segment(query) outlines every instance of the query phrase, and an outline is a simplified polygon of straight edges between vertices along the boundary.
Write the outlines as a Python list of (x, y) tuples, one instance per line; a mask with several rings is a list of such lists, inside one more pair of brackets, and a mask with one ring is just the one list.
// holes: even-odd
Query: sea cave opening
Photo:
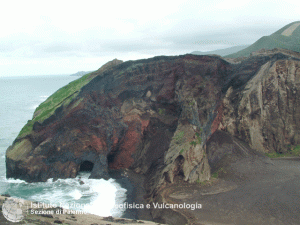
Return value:
[(116, 154), (115, 152), (110, 152), (107, 156), (108, 169), (109, 168), (111, 169), (114, 168), (113, 165), (115, 160)]
[(80, 167), (79, 172), (91, 172), (94, 166), (94, 163), (93, 163), (89, 161), (85, 161), (81, 163)]

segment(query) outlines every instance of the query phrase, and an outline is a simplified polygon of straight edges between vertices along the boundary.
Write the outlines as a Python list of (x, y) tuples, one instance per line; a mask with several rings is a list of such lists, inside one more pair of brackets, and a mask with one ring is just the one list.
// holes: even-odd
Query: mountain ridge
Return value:
[[(259, 39), (254, 43), (248, 47), (235, 53), (224, 56), (226, 58), (232, 58), (245, 57), (249, 56), (252, 52), (255, 52), (259, 50), (259, 49), (263, 49), (270, 50), (274, 48), (279, 48), (300, 52), (300, 21), (295, 21), (281, 28), (270, 35), (268, 36), (264, 36)], [(282, 33), (284, 32), (286, 31), (288, 35), (283, 35)], [(294, 25), (297, 25), (294, 30), (293, 27)], [(289, 28), (293, 28), (289, 31), (288, 30)]]
[(250, 45), (238, 45), (240, 46), (235, 46), (223, 49), (218, 49), (216, 50), (203, 52), (199, 51), (195, 51), (191, 52), (191, 54), (200, 55), (208, 55), (213, 54), (223, 56), (227, 55), (232, 54), (239, 51), (244, 49), (248, 47)]

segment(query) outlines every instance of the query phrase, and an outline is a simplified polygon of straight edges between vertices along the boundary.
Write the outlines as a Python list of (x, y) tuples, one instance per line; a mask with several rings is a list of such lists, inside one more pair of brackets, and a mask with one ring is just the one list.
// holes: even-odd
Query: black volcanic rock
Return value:
[(212, 158), (207, 158), (206, 143), (215, 132), (226, 132), (229, 137), (233, 136), (239, 138), (252, 148), (262, 153), (271, 152), (286, 152), (289, 148), (300, 144), (300, 57), (297, 53), (279, 49), (275, 51), (268, 51), (245, 59), (238, 63), (232, 64), (219, 57), (188, 55), (168, 57), (162, 56), (149, 59), (124, 62), (114, 60), (107, 66), (62, 88), (37, 109), (33, 118), (23, 129), (6, 154), (7, 177), (21, 178), (31, 182), (38, 181), (45, 181), (49, 178), (64, 178), (75, 177), (83, 164), (88, 164), (93, 178), (108, 178), (111, 170), (128, 169), (145, 176), (145, 188), (148, 198), (155, 198), (159, 196), (159, 191), (166, 185), (180, 180), (192, 183), (210, 179), (210, 164)]

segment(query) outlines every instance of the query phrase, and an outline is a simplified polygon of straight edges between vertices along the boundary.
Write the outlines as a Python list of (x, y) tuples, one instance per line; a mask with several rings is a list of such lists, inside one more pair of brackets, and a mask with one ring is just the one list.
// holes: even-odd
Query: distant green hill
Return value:
[(248, 47), (250, 45), (243, 45), (239, 46), (236, 46), (228, 48), (215, 50), (213, 51), (205, 51), (207, 52), (195, 51), (191, 52), (191, 54), (198, 55), (207, 55), (214, 54), (218, 55), (223, 56), (230, 54), (236, 53), (237, 52)]
[(285, 26), (269, 36), (264, 36), (248, 47), (238, 52), (228, 55), (224, 56), (227, 58), (236, 58), (245, 56), (249, 56), (249, 54), (263, 48), (266, 49), (281, 48), (290, 50), (298, 52), (300, 52), (300, 21), (296, 21)]

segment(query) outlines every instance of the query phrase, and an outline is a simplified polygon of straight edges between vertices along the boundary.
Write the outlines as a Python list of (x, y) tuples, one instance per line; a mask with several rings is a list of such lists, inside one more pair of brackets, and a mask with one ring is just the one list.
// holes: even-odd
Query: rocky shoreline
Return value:
[[(127, 190), (125, 203), (130, 204), (135, 204), (144, 205), (144, 206), (148, 203), (145, 198), (146, 193), (145, 188), (140, 184), (144, 183), (144, 176), (127, 169), (124, 170), (111, 172), (109, 176), (117, 181), (121, 186)], [(134, 209), (129, 209), (127, 208), (124, 213), (122, 217), (126, 218), (135, 219), (147, 220), (152, 221), (153, 219), (150, 213), (150, 210), (146, 208), (142, 209), (132, 208)]]
[[(113, 60), (99, 70), (84, 76), (56, 92), (37, 108), (32, 119), (23, 128), (13, 144), (7, 149), (6, 156), (7, 177), (18, 178), (30, 182), (45, 181), (50, 178), (75, 178), (80, 171), (90, 170), (92, 178), (107, 178), (116, 176), (120, 183), (129, 190), (128, 201), (136, 201), (142, 204), (162, 204), (176, 201), (164, 193), (177, 185), (183, 185), (184, 189), (196, 191), (188, 187), (196, 187), (217, 177), (225, 179), (226, 194), (234, 192), (232, 188), (257, 176), (263, 180), (256, 180), (261, 186), (265, 186), (264, 180), (283, 178), (271, 173), (290, 175), (271, 165), (278, 165), (282, 167), (281, 160), (272, 161), (265, 157), (265, 153), (297, 155), (300, 149), (300, 53), (275, 48), (269, 51), (261, 51), (234, 63), (217, 56), (205, 56), (187, 55), (167, 57), (162, 56), (141, 60), (124, 62)], [(126, 216), (136, 219), (144, 218), (167, 224), (199, 224), (200, 220), (218, 217), (214, 212), (207, 209), (192, 213), (187, 210), (160, 209), (153, 207), (150, 211), (142, 210), (126, 211)], [(203, 202), (219, 210), (222, 208), (200, 195), (189, 201)], [(252, 194), (247, 189), (256, 184), (249, 182), (239, 189), (248, 196)], [(276, 217), (267, 206), (263, 205), (264, 209), (281, 223), (281, 219)], [(282, 194), (271, 186), (266, 186), (279, 196)], [(288, 207), (295, 204), (292, 199), (286, 198)], [(266, 213), (261, 218), (269, 224), (269, 218)], [(217, 193), (219, 188), (215, 187), (207, 193)], [(226, 201), (227, 196), (220, 195), (219, 201)], [(237, 201), (227, 207), (238, 207)], [(250, 205), (255, 206), (251, 199), (247, 199)], [(201, 213), (209, 210), (208, 217)], [(274, 195), (265, 201), (272, 202)], [(263, 198), (262, 192), (258, 191), (257, 195)], [(237, 220), (245, 222), (239, 215)], [(233, 198), (243, 198), (232, 194)], [(288, 221), (292, 221), (279, 212)], [(234, 218), (227, 218), (231, 223)], [(237, 214), (245, 215), (237, 210)], [(227, 185), (234, 181), (233, 186)], [(253, 209), (254, 216), (258, 213)], [(267, 176), (260, 176), (266, 172)], [(299, 176), (293, 171), (294, 176)]]

